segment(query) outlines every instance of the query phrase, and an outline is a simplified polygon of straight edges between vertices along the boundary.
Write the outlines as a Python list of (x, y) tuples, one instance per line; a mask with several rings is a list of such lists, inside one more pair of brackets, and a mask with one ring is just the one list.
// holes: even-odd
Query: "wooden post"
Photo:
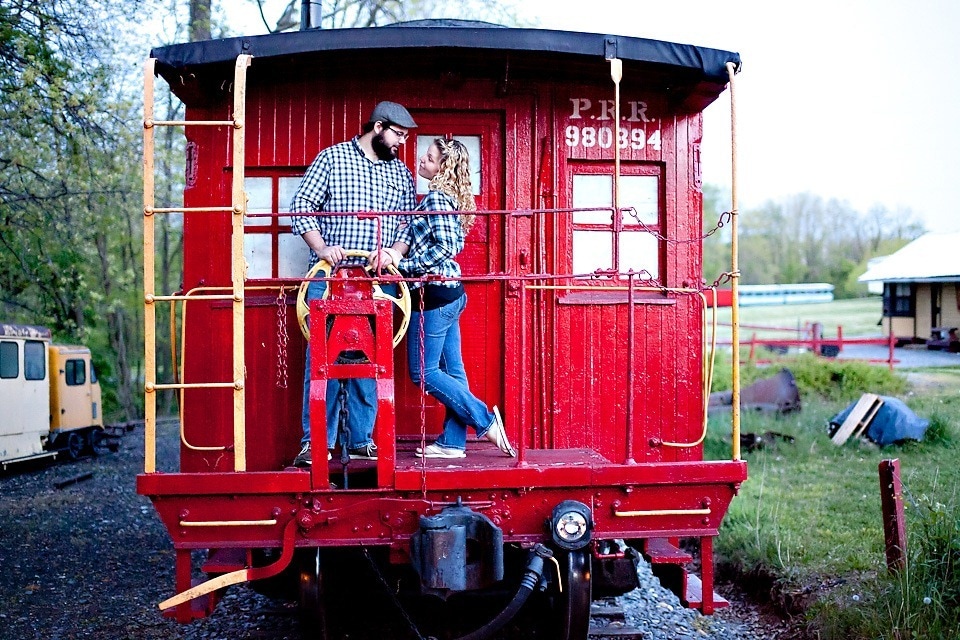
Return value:
[(894, 370), (894, 358), (895, 340), (895, 336), (893, 331), (892, 320), (892, 316), (890, 319), (890, 328), (888, 338), (888, 362), (889, 370), (892, 371)]
[(906, 533), (899, 459), (881, 460), (879, 467), (882, 513), (885, 540), (886, 560), (889, 571), (897, 572), (905, 568), (906, 540)]

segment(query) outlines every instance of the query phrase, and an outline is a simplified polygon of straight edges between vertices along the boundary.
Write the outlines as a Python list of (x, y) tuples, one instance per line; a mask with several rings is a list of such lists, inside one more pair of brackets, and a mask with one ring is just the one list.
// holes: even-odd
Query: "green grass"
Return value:
[[(740, 430), (760, 434), (770, 430), (794, 437), (796, 441), (745, 454), (750, 476), (733, 502), (716, 545), (719, 558), (744, 574), (762, 574), (772, 578), (782, 602), (792, 602), (795, 609), (807, 611), (810, 628), (821, 638), (960, 638), (960, 464), (960, 368), (909, 373), (914, 385), (883, 367), (809, 359), (792, 364), (804, 406), (800, 412), (780, 417), (744, 412)], [(840, 448), (832, 444), (826, 433), (827, 421), (863, 391), (899, 396), (920, 416), (932, 420), (923, 442), (882, 448), (855, 438)], [(907, 572), (891, 577), (885, 565), (878, 468), (881, 459), (899, 458), (905, 491), (910, 561)], [(729, 417), (711, 418), (706, 450), (709, 457), (729, 456)], [(744, 372), (745, 381), (772, 372), (747, 368)], [(956, 571), (939, 570), (951, 557)]]

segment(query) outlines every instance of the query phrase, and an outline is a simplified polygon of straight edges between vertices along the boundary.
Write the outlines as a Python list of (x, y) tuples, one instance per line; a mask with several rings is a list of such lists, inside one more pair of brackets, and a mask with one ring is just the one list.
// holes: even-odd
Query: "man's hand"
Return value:
[(334, 266), (346, 257), (346, 253), (342, 246), (330, 246), (328, 245), (316, 252), (318, 258), (326, 262), (332, 266)]

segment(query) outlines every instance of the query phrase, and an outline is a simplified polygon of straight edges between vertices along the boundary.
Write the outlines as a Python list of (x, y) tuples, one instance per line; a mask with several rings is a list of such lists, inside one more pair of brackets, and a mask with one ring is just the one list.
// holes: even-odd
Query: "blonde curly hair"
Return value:
[[(436, 138), (432, 144), (439, 150), (439, 170), (430, 183), (430, 189), (439, 191), (453, 198), (459, 210), (464, 212), (476, 211), (476, 205), (472, 192), (471, 176), (468, 151), (462, 143), (454, 139)], [(464, 232), (468, 232), (475, 221), (476, 215), (468, 213), (462, 213), (459, 217), (459, 222)]]

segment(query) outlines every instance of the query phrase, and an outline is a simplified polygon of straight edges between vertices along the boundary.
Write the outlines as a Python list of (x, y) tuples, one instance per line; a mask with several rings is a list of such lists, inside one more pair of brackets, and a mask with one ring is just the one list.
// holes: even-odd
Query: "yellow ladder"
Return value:
[[(222, 121), (167, 121), (154, 119), (154, 82), (156, 59), (148, 58), (144, 70), (144, 145), (143, 176), (144, 184), (143, 207), (144, 315), (145, 337), (144, 385), (145, 401), (145, 473), (156, 472), (156, 392), (163, 390), (198, 388), (228, 388), (233, 390), (234, 471), (246, 471), (245, 432), (244, 295), (245, 273), (243, 223), (246, 210), (246, 196), (244, 190), (245, 137), (244, 132), (246, 77), (252, 56), (243, 54), (235, 62), (233, 119)], [(232, 294), (192, 294), (185, 296), (155, 295), (155, 214), (175, 213), (232, 212)], [(158, 126), (227, 126), (233, 127), (233, 170), (231, 207), (156, 207), (154, 165), (155, 131)], [(163, 301), (184, 301), (189, 300), (232, 300), (232, 357), (233, 381), (215, 382), (157, 384), (156, 379), (156, 303)]]

